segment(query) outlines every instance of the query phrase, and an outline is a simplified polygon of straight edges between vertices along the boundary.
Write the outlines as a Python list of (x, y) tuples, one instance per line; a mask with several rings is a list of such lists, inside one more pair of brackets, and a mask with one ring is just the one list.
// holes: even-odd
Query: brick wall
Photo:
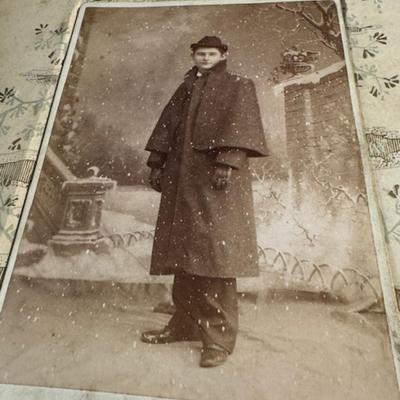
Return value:
[(322, 77), (318, 83), (298, 83), (286, 86), (284, 90), (286, 119), (287, 151), (290, 162), (289, 173), (296, 203), (304, 201), (308, 192), (325, 182), (329, 181), (331, 186), (340, 186), (354, 194), (362, 191), (363, 183), (359, 153), (354, 121), (353, 117), (346, 70), (343, 68), (338, 71)]
[(303, 244), (300, 251), (316, 259), (338, 266), (354, 268), (377, 277), (377, 269), (366, 197), (359, 147), (353, 114), (346, 69), (340, 65), (338, 69), (319, 72), (319, 75), (299, 77), (294, 81), (284, 83), (286, 142), (288, 158), (288, 186), (287, 201), (288, 207), (300, 223), (302, 229), (293, 228), (298, 235), (284, 238), (292, 248), (301, 244), (297, 241), (304, 229), (313, 237), (313, 244), (308, 246)]

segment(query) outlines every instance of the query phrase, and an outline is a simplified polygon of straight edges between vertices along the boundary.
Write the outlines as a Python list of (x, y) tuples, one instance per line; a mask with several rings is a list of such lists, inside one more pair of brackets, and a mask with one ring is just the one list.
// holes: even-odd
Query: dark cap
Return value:
[(216, 48), (220, 49), (224, 52), (228, 51), (228, 46), (225, 44), (223, 44), (220, 38), (215, 36), (206, 36), (196, 43), (192, 43), (190, 47), (194, 53), (197, 49), (201, 47), (212, 48)]

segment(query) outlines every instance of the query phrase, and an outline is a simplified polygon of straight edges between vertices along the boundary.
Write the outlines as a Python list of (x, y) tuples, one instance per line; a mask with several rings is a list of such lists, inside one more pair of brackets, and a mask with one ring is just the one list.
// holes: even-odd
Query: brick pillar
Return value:
[(323, 77), (318, 83), (295, 84), (285, 87), (285, 103), (289, 165), (290, 184), (292, 191), (293, 208), (297, 208), (308, 198), (310, 193), (322, 192), (321, 182), (329, 180), (332, 184), (337, 186), (362, 188), (363, 182), (359, 156), (357, 139), (348, 91), (346, 70), (342, 70)]

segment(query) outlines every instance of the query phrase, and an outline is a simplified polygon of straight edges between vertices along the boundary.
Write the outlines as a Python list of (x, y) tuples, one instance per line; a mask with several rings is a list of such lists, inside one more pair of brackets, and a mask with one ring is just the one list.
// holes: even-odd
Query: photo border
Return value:
[[(106, 2), (85, 2), (79, 6), (76, 15), (72, 15), (70, 22), (75, 20), (62, 67), (49, 111), (45, 113), (47, 117), (44, 134), (41, 140), (33, 172), (23, 204), (21, 214), (6, 265), (3, 280), (0, 289), (0, 312), (1, 312), (14, 267), (19, 247), (34, 198), (40, 175), (54, 123), (57, 115), (64, 88), (85, 14), (87, 8), (152, 8), (182, 6), (229, 5), (283, 3), (306, 3), (314, 0), (185, 0), (179, 1), (157, 0), (152, 2), (120, 2), (116, 3)], [(369, 159), (368, 148), (362, 121), (362, 113), (355, 80), (353, 66), (343, 13), (342, 0), (332, 0), (336, 5), (344, 51), (344, 58), (346, 67), (352, 107), (362, 165), (362, 169), (367, 195), (370, 220), (380, 280), (383, 292), (384, 302), (398, 385), (400, 381), (400, 351), (397, 350), (400, 346), (396, 339), (400, 336), (400, 323), (393, 281), (388, 247), (386, 243), (382, 217), (379, 207), (377, 191), (377, 186), (374, 180), (374, 173)], [(142, 396), (129, 395), (129, 398), (146, 399)], [(153, 399), (155, 397), (147, 397), (147, 399)]]

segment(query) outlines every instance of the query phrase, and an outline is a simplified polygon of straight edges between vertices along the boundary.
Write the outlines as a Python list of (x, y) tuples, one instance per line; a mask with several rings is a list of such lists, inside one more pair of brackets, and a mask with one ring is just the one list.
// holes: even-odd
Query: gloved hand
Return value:
[(161, 192), (161, 182), (162, 174), (163, 170), (160, 168), (152, 168), (150, 174), (149, 178), (149, 182), (152, 188), (158, 192)]
[(232, 167), (225, 165), (216, 165), (216, 167), (213, 175), (211, 178), (211, 182), (213, 186), (214, 189), (221, 190), (226, 188), (230, 179), (232, 172)]

